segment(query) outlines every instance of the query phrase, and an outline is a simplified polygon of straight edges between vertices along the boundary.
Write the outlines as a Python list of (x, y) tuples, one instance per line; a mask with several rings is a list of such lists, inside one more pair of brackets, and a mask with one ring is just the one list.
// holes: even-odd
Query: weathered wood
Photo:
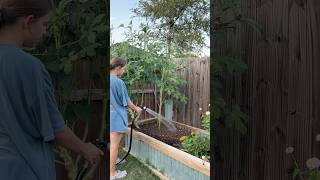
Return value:
[(223, 42), (216, 47), (218, 53), (224, 54), (227, 49), (238, 49), (241, 53), (241, 58), (248, 64), (248, 71), (243, 74), (237, 74), (235, 78), (226, 82), (225, 91), (226, 98), (229, 103), (239, 104), (244, 111), (249, 114), (250, 118), (248, 126), (248, 136), (242, 139), (238, 132), (230, 130), (224, 132), (223, 137), (219, 139), (219, 143), (223, 150), (220, 155), (221, 161), (217, 160), (217, 179), (222, 180), (267, 180), (271, 179), (284, 180), (293, 179), (290, 171), (293, 167), (293, 161), (291, 157), (285, 154), (286, 147), (291, 146), (295, 148), (295, 156), (300, 167), (304, 168), (306, 159), (315, 156), (320, 156), (320, 148), (314, 139), (315, 135), (320, 133), (320, 108), (320, 88), (319, 71), (320, 67), (319, 58), (320, 40), (319, 36), (320, 24), (320, 4), (317, 0), (303, 1), (287, 0), (271, 1), (240, 0), (240, 7), (244, 17), (252, 19), (262, 27), (262, 34), (247, 25), (242, 24), (237, 26), (235, 30), (228, 32)]
[(91, 90), (85, 89), (79, 89), (81, 90), (76, 90), (72, 92), (71, 96), (68, 98), (72, 101), (80, 101), (84, 99), (87, 99), (89, 96), (90, 95), (91, 100), (95, 101), (98, 100), (102, 100), (104, 91), (103, 89), (89, 89)]
[(133, 89), (135, 90), (131, 90), (128, 92), (136, 94), (137, 93), (141, 94), (144, 93), (158, 93), (153, 89), (142, 89), (144, 90), (138, 89)]
[[(210, 73), (209, 69), (210, 64), (209, 62), (209, 58), (197, 58), (195, 59), (190, 59), (189, 64), (186, 69), (180, 72), (181, 77), (186, 80), (187, 84), (185, 86), (182, 90), (183, 94), (188, 98), (187, 104), (176, 104), (174, 111), (174, 115), (173, 120), (179, 122), (193, 126), (197, 127), (201, 127), (201, 115), (205, 113), (209, 109), (208, 105), (210, 104)], [(202, 111), (199, 110), (201, 107)]]
[[(90, 63), (94, 69), (99, 69), (104, 66), (107, 62), (105, 57), (99, 55), (91, 61), (87, 61), (83, 60), (75, 62), (75, 70), (74, 68), (75, 75), (74, 80), (75, 78), (75, 88), (81, 91), (74, 91), (77, 93), (73, 95), (72, 94), (70, 99), (75, 101), (79, 101), (84, 98), (87, 98), (88, 93), (87, 89), (90, 88), (92, 89), (91, 94), (91, 100), (95, 102), (91, 102), (93, 113), (92, 111), (91, 117), (89, 122), (88, 135), (86, 142), (94, 142), (99, 136), (99, 132), (101, 127), (102, 115), (102, 105), (101, 100), (102, 84), (100, 79), (98, 78), (90, 83), (89, 79), (90, 75)], [(96, 175), (92, 180), (104, 180), (109, 178), (109, 169), (105, 168), (108, 161), (108, 155), (107, 158), (103, 163), (101, 163)], [(65, 169), (65, 167), (57, 163), (56, 164), (57, 180), (68, 180), (67, 175)], [(84, 121), (77, 121), (75, 127), (77, 136), (82, 137), (85, 125)], [(108, 124), (106, 129), (109, 129)], [(60, 160), (57, 155), (56, 158)], [(78, 164), (81, 166), (84, 164)], [(108, 121), (108, 119), (105, 120)]]

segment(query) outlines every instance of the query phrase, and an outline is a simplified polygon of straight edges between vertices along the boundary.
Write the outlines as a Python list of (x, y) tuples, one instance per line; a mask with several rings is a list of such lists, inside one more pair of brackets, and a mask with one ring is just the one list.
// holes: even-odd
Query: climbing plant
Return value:
[(213, 10), (213, 34), (212, 34), (215, 46), (213, 49), (212, 54), (213, 58), (211, 76), (214, 82), (212, 99), (213, 105), (212, 112), (213, 110), (213, 123), (214, 131), (217, 131), (216, 135), (223, 133), (225, 128), (233, 129), (244, 135), (247, 133), (247, 128), (248, 116), (243, 112), (238, 104), (227, 102), (224, 95), (225, 89), (224, 83), (235, 78), (235, 75), (243, 73), (247, 70), (247, 66), (244, 62), (241, 57), (240, 51), (230, 48), (223, 53), (217, 52), (216, 47), (223, 43), (228, 33), (230, 33), (237, 28), (240, 24), (246, 24), (258, 31), (261, 31), (261, 27), (252, 20), (244, 17), (241, 12), (237, 1), (233, 0), (215, 0), (217, 1), (212, 1), (214, 9)]
[[(163, 106), (163, 102), (167, 100), (172, 99), (185, 103), (187, 99), (181, 92), (180, 89), (186, 82), (178, 75), (177, 70), (184, 68), (184, 63), (178, 60), (175, 62), (168, 58), (165, 53), (165, 44), (160, 42), (153, 38), (150, 34), (149, 26), (142, 23), (138, 31), (134, 32), (132, 30), (132, 25), (130, 22), (129, 25), (125, 27), (127, 30), (126, 40), (121, 43), (111, 45), (111, 56), (120, 56), (128, 60), (127, 71), (123, 78), (127, 84), (130, 90), (137, 87), (142, 90), (141, 96), (135, 96), (135, 100), (138, 98), (142, 100), (137, 104), (144, 105), (144, 87), (148, 84), (154, 84), (157, 90), (160, 91), (159, 104), (159, 114), (161, 114), (161, 107)], [(160, 129), (160, 120), (158, 122), (159, 127)], [(124, 28), (124, 25), (119, 26)]]
[(250, 117), (245, 113), (239, 103), (232, 99), (226, 90), (227, 84), (232, 84), (238, 80), (236, 76), (240, 75), (247, 70), (247, 66), (245, 63), (240, 51), (234, 48), (227, 48), (223, 51), (218, 47), (225, 47), (225, 43), (228, 35), (234, 33), (241, 25), (248, 25), (248, 27), (253, 28), (257, 31), (261, 32), (261, 28), (257, 23), (250, 19), (244, 17), (244, 16), (240, 10), (240, 3), (235, 0), (211, 0), (211, 7), (213, 14), (211, 19), (212, 25), (211, 33), (212, 37), (215, 41), (213, 43), (213, 47), (211, 54), (213, 60), (211, 63), (211, 71), (210, 75), (213, 81), (211, 100), (212, 104), (212, 131), (214, 132), (212, 135), (214, 155), (213, 159), (216, 159), (212, 162), (223, 162), (223, 151), (226, 144), (220, 143), (227, 135), (228, 137), (230, 131), (240, 134), (240, 140), (247, 136), (247, 125)]
[[(94, 82), (100, 81), (104, 89), (108, 89), (106, 79), (107, 73), (106, 66), (96, 67), (93, 62), (98, 58), (104, 58), (108, 56), (109, 52), (107, 44), (108, 33), (109, 29), (107, 24), (108, 20), (107, 16), (109, 9), (109, 0), (53, 0), (53, 9), (51, 15), (51, 21), (43, 41), (30, 53), (42, 60), (51, 75), (55, 89), (55, 94), (58, 106), (65, 120), (66, 124), (73, 130), (76, 123), (80, 121), (85, 122), (86, 126), (83, 132), (83, 139), (85, 142), (89, 130), (88, 125), (91, 120), (92, 106), (91, 101), (90, 90), (95, 86)], [(74, 179), (79, 169), (80, 156), (74, 156), (73, 153), (63, 147), (55, 146), (56, 159), (56, 163), (65, 167), (69, 179)], [(76, 67), (84, 62), (90, 63), (90, 74), (88, 80), (88, 98), (79, 102), (73, 102), (70, 98), (79, 85), (79, 75), (76, 71)], [(103, 117), (101, 121), (100, 137), (103, 137), (105, 130), (106, 109), (107, 102), (106, 93), (104, 93), (103, 100)], [(84, 179), (92, 179), (98, 164), (90, 168)]]

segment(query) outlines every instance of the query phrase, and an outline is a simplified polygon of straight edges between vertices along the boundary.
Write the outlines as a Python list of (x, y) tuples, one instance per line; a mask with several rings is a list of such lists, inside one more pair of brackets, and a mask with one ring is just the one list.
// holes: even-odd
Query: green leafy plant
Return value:
[(238, 131), (244, 135), (247, 131), (246, 124), (248, 121), (248, 116), (242, 112), (239, 106), (235, 104), (228, 104), (226, 103), (223, 95), (224, 89), (222, 84), (226, 81), (231, 79), (236, 73), (240, 73), (244, 72), (247, 68), (246, 64), (240, 59), (239, 55), (231, 50), (230, 50), (223, 56), (216, 55), (214, 63), (213, 78), (215, 83), (213, 90), (213, 108), (214, 116), (213, 114), (214, 123), (220, 127), (230, 128), (234, 129)]
[(209, 155), (210, 149), (210, 112), (208, 111), (203, 115), (202, 116), (202, 126), (207, 130), (208, 134), (203, 134), (192, 132), (190, 136), (182, 136), (180, 139), (181, 142), (182, 140), (181, 146), (182, 144), (182, 150), (200, 158), (205, 159), (203, 158), (209, 157), (210, 159), (210, 153)]
[(297, 179), (302, 180), (319, 180), (320, 178), (320, 161), (317, 157), (309, 158), (306, 162), (307, 169), (303, 170), (300, 168), (296, 159), (293, 154), (291, 155), (294, 162), (294, 166), (292, 174), (292, 178), (293, 180)]
[[(213, 70), (211, 76), (214, 80), (212, 100), (213, 102), (213, 123), (214, 131), (221, 134), (225, 128), (233, 129), (244, 135), (247, 133), (247, 124), (249, 117), (243, 112), (238, 104), (225, 101), (225, 83), (234, 81), (235, 75), (243, 73), (247, 70), (247, 66), (241, 57), (240, 51), (231, 48), (225, 49), (222, 53), (217, 51), (217, 47), (224, 44), (227, 34), (232, 32), (240, 25), (247, 25), (252, 28), (261, 33), (263, 28), (257, 23), (251, 19), (244, 17), (239, 7), (239, 2), (234, 0), (218, 0), (213, 2), (213, 22), (212, 35), (215, 40), (214, 45), (214, 50), (210, 53), (214, 60), (211, 64)], [(216, 137), (216, 133), (214, 137)]]
[(207, 111), (203, 117), (202, 115), (202, 125), (210, 134), (210, 120), (211, 122), (210, 115), (210, 111)]
[[(171, 100), (170, 96), (174, 98), (179, 99), (184, 103), (187, 99), (179, 94), (181, 94), (177, 87), (183, 83), (177, 78), (167, 78), (170, 77), (175, 77), (176, 72), (175, 63), (172, 63), (172, 57), (184, 57), (195, 52), (199, 53), (199, 51), (205, 44), (204, 42), (205, 36), (209, 31), (209, 0), (187, 0), (182, 2), (173, 0), (156, 1), (144, 0), (140, 0), (137, 8), (134, 8), (133, 12), (138, 16), (146, 18), (146, 20), (152, 24), (150, 28), (150, 37), (156, 38), (158, 42), (161, 42), (167, 60), (163, 63), (165, 67), (161, 69), (160, 81), (156, 83), (159, 87), (159, 108), (158, 127), (160, 130), (160, 115), (162, 112), (162, 107), (165, 100)], [(167, 7), (164, 10), (163, 7)]]
[(208, 152), (210, 148), (209, 136), (202, 136), (198, 133), (192, 132), (190, 136), (185, 138), (181, 144), (182, 146), (182, 150), (200, 158), (202, 158), (202, 156), (209, 156), (209, 154)]
[[(295, 157), (295, 152), (293, 147), (287, 147), (285, 151), (287, 155), (289, 155), (293, 161), (294, 165), (292, 173), (292, 179), (294, 180), (298, 179), (299, 180), (319, 180), (320, 178), (320, 161), (317, 157), (313, 157), (306, 160), (306, 168), (304, 169), (300, 167), (298, 162)], [(316, 137), (316, 141), (319, 142), (320, 142), (320, 135), (319, 133)]]
[(209, 35), (209, 0), (186, 0), (182, 1), (170, 0), (155, 1), (151, 0), (140, 0), (138, 3), (138, 7), (134, 8), (133, 11), (136, 15), (144, 18), (152, 24), (151, 29), (151, 35), (166, 45), (165, 51), (169, 58), (173, 55), (175, 57), (187, 54), (191, 52), (198, 52), (204, 45), (205, 35)]
[[(90, 91), (98, 85), (94, 82), (100, 81), (99, 86), (101, 86), (106, 90), (107, 85), (106, 78), (107, 75), (106, 66), (102, 65), (101, 67), (94, 66), (94, 60), (98, 58), (105, 58), (108, 53), (108, 48), (106, 40), (109, 29), (107, 25), (108, 0), (95, 0), (91, 1), (85, 0), (76, 1), (68, 0), (54, 0), (51, 21), (48, 27), (47, 33), (42, 42), (31, 53), (35, 56), (39, 57), (43, 62), (51, 75), (55, 89), (55, 94), (58, 106), (68, 126), (75, 131), (75, 125), (81, 121), (85, 123), (85, 127), (83, 132), (81, 132), (82, 140), (86, 141), (89, 129), (88, 128), (92, 111), (91, 98)], [(79, 168), (80, 156), (76, 156), (70, 151), (62, 147), (55, 147), (56, 159), (56, 163), (65, 167), (69, 179), (74, 179)], [(77, 67), (85, 62), (89, 64), (88, 91), (88, 97), (80, 101), (74, 102), (70, 98), (74, 92), (79, 86), (78, 81), (80, 74), (76, 71)], [(102, 101), (103, 111), (99, 138), (103, 138), (106, 126), (105, 122), (107, 105), (107, 94), (103, 93), (103, 103)], [(92, 178), (99, 164), (98, 163), (90, 168), (84, 178), (87, 180)]]
[[(186, 83), (177, 73), (177, 70), (184, 68), (184, 63), (178, 60), (173, 61), (164, 54), (165, 45), (153, 39), (150, 35), (149, 26), (142, 23), (139, 30), (136, 32), (132, 32), (132, 23), (125, 27), (121, 26), (122, 27), (127, 28), (127, 36), (124, 42), (111, 45), (111, 56), (120, 56), (128, 60), (127, 71), (123, 78), (128, 86), (129, 92), (138, 87), (142, 92), (138, 96), (134, 96), (135, 94), (130, 93), (130, 96), (134, 99), (141, 99), (137, 104), (143, 105), (144, 101), (144, 88), (147, 84), (151, 84), (155, 85), (155, 91), (159, 91), (159, 115), (162, 111), (163, 102), (171, 99), (185, 103), (187, 98), (181, 94), (180, 88)], [(158, 128), (160, 128), (160, 121), (158, 121)]]

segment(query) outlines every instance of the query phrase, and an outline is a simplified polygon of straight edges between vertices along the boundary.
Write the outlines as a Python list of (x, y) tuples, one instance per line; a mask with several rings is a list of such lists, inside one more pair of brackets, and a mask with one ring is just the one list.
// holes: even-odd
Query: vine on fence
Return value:
[(247, 70), (247, 66), (243, 60), (242, 60), (240, 51), (230, 48), (222, 53), (218, 53), (216, 48), (223, 43), (226, 38), (227, 34), (232, 32), (242, 24), (250, 27), (261, 33), (262, 27), (253, 20), (243, 16), (239, 6), (239, 2), (232, 0), (219, 0), (213, 1), (214, 13), (212, 23), (213, 21), (213, 38), (215, 42), (213, 53), (214, 59), (212, 64), (213, 70), (211, 75), (214, 80), (213, 97), (213, 112), (214, 126), (218, 131), (224, 128), (232, 128), (244, 135), (247, 133), (247, 129), (246, 125), (248, 121), (248, 117), (237, 104), (231, 104), (226, 102), (224, 96), (224, 83), (227, 81), (231, 81), (237, 74), (241, 74)]
[[(106, 79), (107, 73), (106, 66), (94, 67), (94, 59), (107, 57), (108, 51), (108, 47), (106, 43), (109, 29), (107, 25), (108, 0), (82, 0), (78, 1), (68, 0), (54, 0), (51, 21), (48, 28), (47, 33), (42, 43), (35, 49), (30, 52), (42, 60), (51, 75), (55, 89), (55, 93), (58, 106), (68, 126), (73, 130), (75, 126), (80, 120), (86, 123), (85, 129), (82, 133), (82, 138), (85, 142), (89, 130), (88, 125), (91, 120), (92, 106), (90, 96), (90, 89), (95, 87), (94, 80), (99, 80), (106, 90)], [(79, 74), (75, 71), (76, 67), (83, 62), (88, 62), (90, 66), (89, 84), (87, 88), (89, 94), (88, 98), (80, 102), (72, 102), (70, 98), (78, 85)], [(68, 173), (68, 179), (75, 179), (75, 175), (79, 168), (79, 164), (80, 156), (75, 156), (68, 150), (62, 147), (57, 146), (54, 151), (57, 154), (56, 163), (64, 166)], [(104, 133), (106, 125), (106, 93), (104, 93), (103, 102), (103, 117), (100, 132), (101, 138)], [(92, 179), (97, 165), (89, 169), (89, 173), (83, 179)]]

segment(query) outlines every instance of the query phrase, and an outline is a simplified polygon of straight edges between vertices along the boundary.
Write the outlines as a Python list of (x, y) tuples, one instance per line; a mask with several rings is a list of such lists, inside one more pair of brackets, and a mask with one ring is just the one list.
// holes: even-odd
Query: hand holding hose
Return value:
[(141, 107), (140, 109), (140, 107), (133, 104), (134, 103), (130, 103), (129, 102), (128, 107), (133, 110), (139, 114), (141, 114), (142, 110), (143, 111)]
[(96, 163), (97, 163), (97, 162), (99, 158), (99, 156), (104, 155), (104, 153), (97, 147), (91, 143), (85, 143), (82, 149), (82, 154), (85, 159), (92, 165)]
[(139, 114), (141, 114), (143, 110), (143, 109), (138, 106), (136, 106), (135, 111)]

